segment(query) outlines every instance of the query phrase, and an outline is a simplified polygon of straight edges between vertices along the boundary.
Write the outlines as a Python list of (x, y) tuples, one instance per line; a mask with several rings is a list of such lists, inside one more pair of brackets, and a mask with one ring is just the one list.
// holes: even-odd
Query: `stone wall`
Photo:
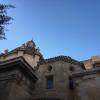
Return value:
[(75, 84), (75, 88), (73, 92), (74, 92), (74, 96), (75, 100), (100, 100), (100, 69), (93, 69), (95, 70), (91, 70), (79, 73), (73, 75)]
[[(38, 100), (40, 98), (50, 98), (46, 100), (49, 100), (51, 98), (53, 98), (61, 100), (70, 100), (72, 99), (71, 94), (71, 92), (69, 88), (69, 75), (71, 74), (70, 67), (71, 66), (75, 67), (74, 68), (74, 71), (80, 71), (82, 70), (81, 66), (73, 64), (59, 60), (60, 61), (51, 62), (46, 64), (40, 65), (38, 70), (35, 72), (37, 73), (35, 73), (38, 78), (38, 80), (35, 85), (35, 88), (33, 92), (33, 100)], [(51, 89), (47, 89), (46, 87), (47, 85), (46, 81), (46, 77), (48, 77), (49, 76), (53, 76), (53, 81), (54, 87)], [(49, 69), (50, 65), (52, 67), (50, 71)]]
[(27, 62), (25, 62), (24, 58), (16, 58), (18, 59), (14, 59), (10, 60), (0, 63), (0, 100), (29, 100), (27, 99), (31, 98), (32, 94), (32, 92), (34, 89), (34, 85), (36, 80), (37, 80), (36, 76), (35, 76), (33, 71), (29, 65), (28, 66)]
[(82, 61), (82, 63), (84, 63), (86, 69), (88, 70), (89, 69), (93, 69), (93, 64), (98, 63), (96, 62), (100, 62), (100, 56), (92, 56), (90, 59)]
[(10, 85), (10, 89), (9, 93), (8, 100), (28, 100), (31, 96), (32, 91), (34, 84), (31, 84), (34, 82), (30, 81), (30, 79), (28, 77), (21, 72), (19, 71), (17, 71), (16, 75), (16, 79), (15, 79), (9, 83)]

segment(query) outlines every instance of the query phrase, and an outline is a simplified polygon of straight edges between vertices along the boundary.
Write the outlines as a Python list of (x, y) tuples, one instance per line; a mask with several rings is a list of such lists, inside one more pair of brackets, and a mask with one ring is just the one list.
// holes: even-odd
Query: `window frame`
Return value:
[(50, 75), (46, 76), (46, 89), (50, 89), (50, 90), (54, 88), (54, 79), (53, 75)]

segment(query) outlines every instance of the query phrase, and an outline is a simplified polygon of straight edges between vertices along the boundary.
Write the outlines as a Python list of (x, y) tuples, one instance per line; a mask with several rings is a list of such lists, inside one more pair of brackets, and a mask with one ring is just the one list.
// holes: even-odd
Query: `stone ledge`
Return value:
[(17, 68), (21, 68), (23, 72), (24, 70), (30, 77), (34, 79), (35, 82), (37, 79), (37, 78), (34, 74), (34, 70), (26, 61), (23, 57), (18, 57), (16, 58), (15, 58), (1, 62), (0, 63), (0, 72), (5, 71), (8, 69)]
[(94, 68), (96, 69), (87, 70), (80, 72), (72, 73), (71, 77), (72, 75), (72, 78), (78, 77), (82, 77), (86, 75), (97, 74), (95, 73), (100, 73), (100, 68)]

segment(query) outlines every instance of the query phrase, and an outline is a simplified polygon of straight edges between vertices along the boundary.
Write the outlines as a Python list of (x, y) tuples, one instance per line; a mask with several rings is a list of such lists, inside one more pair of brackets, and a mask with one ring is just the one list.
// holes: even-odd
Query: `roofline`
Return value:
[(84, 64), (79, 61), (76, 60), (71, 58), (72, 57), (66, 56), (61, 55), (59, 56), (53, 57), (48, 59), (44, 59), (44, 61), (40, 62), (40, 65), (45, 64), (47, 64), (52, 62), (61, 61), (59, 60), (73, 64), (79, 65), (82, 66), (83, 69), (85, 69), (85, 68)]

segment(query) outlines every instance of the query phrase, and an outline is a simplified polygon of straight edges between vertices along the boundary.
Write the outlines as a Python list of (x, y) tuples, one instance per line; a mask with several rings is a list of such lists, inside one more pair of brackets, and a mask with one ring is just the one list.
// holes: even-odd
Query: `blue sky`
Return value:
[(3, 50), (7, 49), (11, 50), (22, 44), (27, 41), (33, 39), (38, 47), (40, 48), (42, 55), (43, 53), (44, 58), (48, 58), (60, 55), (72, 56), (71, 57), (78, 60), (82, 60), (90, 58), (92, 56), (96, 55), (100, 55), (100, 44), (99, 46), (100, 40), (100, 0), (0, 0), (0, 3), (3, 3), (15, 5), (16, 9), (10, 9), (8, 10), (8, 14), (14, 18), (14, 21), (11, 22), (13, 23), (7, 26), (8, 30), (6, 33), (7, 40), (0, 40), (0, 52), (3, 52)]

